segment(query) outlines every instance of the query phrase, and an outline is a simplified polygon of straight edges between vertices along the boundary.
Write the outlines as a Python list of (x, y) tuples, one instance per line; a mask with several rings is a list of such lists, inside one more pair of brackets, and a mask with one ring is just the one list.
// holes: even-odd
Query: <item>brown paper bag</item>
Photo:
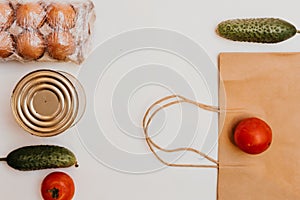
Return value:
[[(219, 57), (220, 83), (220, 88), (224, 87), (225, 90), (220, 89), (220, 106), (221, 110), (234, 108), (240, 108), (245, 110), (242, 112), (226, 112), (225, 116), (220, 115), (219, 165), (218, 186), (218, 200), (300, 200), (300, 90), (300, 53), (222, 53)], [(258, 155), (250, 155), (243, 152), (236, 147), (232, 142), (232, 134), (234, 127), (239, 120), (252, 116), (258, 117), (264, 120), (271, 126), (273, 133), (273, 140), (269, 149), (263, 153)]]

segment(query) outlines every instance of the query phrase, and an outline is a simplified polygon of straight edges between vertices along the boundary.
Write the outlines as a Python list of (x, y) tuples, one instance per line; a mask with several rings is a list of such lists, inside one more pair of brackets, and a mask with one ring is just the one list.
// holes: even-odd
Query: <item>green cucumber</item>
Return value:
[(67, 148), (53, 145), (36, 145), (34, 146), (27, 146), (16, 149), (9, 153), (6, 158), (0, 158), (0, 161), (6, 161), (9, 166), (15, 169), (23, 171), (38, 170), (42, 169), (57, 168), (64, 168), (69, 167), (74, 165), (77, 166), (76, 156), (69, 150)]
[(276, 18), (250, 18), (248, 19), (233, 19), (224, 21), (218, 24), (216, 31), (218, 35), (224, 38), (235, 41), (247, 42), (266, 43), (276, 43), (284, 41), (290, 38), (299, 32), (294, 25), (284, 20)]

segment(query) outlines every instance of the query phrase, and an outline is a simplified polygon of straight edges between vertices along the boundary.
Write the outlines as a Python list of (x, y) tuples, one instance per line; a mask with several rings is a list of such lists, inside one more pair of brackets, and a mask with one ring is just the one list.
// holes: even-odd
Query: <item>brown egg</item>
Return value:
[(67, 31), (56, 31), (52, 33), (51, 33), (47, 36), (48, 50), (49, 55), (53, 58), (59, 60), (65, 60), (68, 56), (72, 55), (75, 51), (75, 41), (72, 35), (72, 34)]
[(17, 36), (16, 42), (17, 50), (17, 51), (20, 56), (27, 60), (34, 60), (38, 59), (42, 57), (45, 51), (45, 45), (43, 37), (41, 33), (34, 31), (30, 31), (26, 30)]
[(40, 3), (35, 3), (31, 2), (31, 3), (20, 4), (17, 6), (16, 13), (16, 19), (17, 25), (21, 26), (23, 28), (40, 28), (43, 24), (45, 20), (45, 14), (44, 6)]
[(72, 5), (68, 4), (58, 3), (54, 3), (49, 6), (48, 7), (47, 11), (47, 15), (46, 17), (49, 24), (52, 28), (56, 28), (67, 29), (73, 28), (75, 26), (76, 14), (76, 13)]
[(12, 24), (14, 20), (14, 11), (10, 4), (6, 3), (0, 3), (0, 30), (5, 30), (9, 28)]
[(12, 35), (10, 33), (3, 31), (1, 31), (0, 34), (0, 58), (6, 58), (13, 54), (14, 50), (14, 43)]

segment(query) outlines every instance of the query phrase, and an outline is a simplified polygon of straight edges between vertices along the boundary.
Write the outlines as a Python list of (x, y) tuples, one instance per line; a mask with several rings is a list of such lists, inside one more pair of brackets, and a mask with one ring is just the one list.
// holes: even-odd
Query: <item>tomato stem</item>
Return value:
[(51, 194), (51, 197), (54, 199), (58, 199), (59, 195), (59, 189), (58, 189), (54, 187), (54, 188), (48, 190), (48, 192), (52, 193)]

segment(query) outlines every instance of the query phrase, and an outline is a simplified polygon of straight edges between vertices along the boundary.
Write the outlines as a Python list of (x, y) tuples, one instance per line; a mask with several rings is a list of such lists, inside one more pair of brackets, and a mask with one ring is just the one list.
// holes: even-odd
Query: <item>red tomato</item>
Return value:
[(271, 143), (272, 139), (272, 131), (270, 127), (267, 123), (260, 119), (254, 117), (252, 118), (246, 118), (239, 122), (234, 131), (234, 141), (237, 146), (243, 151), (250, 154), (258, 154), (263, 152), (268, 149)]
[(45, 177), (41, 185), (41, 193), (44, 200), (70, 200), (73, 198), (75, 191), (75, 186), (73, 181), (71, 177), (67, 174), (63, 172), (52, 172)]

